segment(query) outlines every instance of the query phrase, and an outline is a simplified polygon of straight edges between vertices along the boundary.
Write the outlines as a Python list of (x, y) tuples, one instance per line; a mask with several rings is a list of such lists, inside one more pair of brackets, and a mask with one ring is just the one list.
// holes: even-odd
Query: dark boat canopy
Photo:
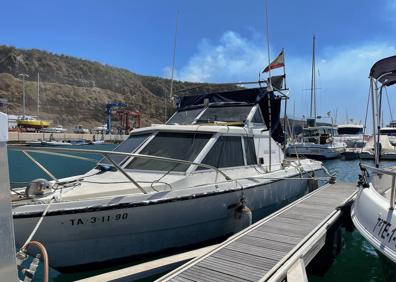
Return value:
[(388, 86), (392, 85), (396, 83), (396, 56), (392, 56), (380, 60), (373, 65), (370, 71), (370, 77), (374, 78), (379, 80), (383, 85)]
[(284, 142), (284, 136), (280, 120), (281, 102), (281, 97), (276, 95), (272, 92), (267, 92), (265, 88), (250, 88), (236, 91), (219, 92), (199, 95), (178, 97), (176, 103), (178, 111), (196, 107), (204, 106), (208, 103), (225, 104), (223, 105), (232, 104), (244, 104), (251, 105), (258, 104), (263, 115), (267, 128), (269, 128), (268, 94), (270, 96), (271, 104), (271, 131), (273, 139), (280, 143)]

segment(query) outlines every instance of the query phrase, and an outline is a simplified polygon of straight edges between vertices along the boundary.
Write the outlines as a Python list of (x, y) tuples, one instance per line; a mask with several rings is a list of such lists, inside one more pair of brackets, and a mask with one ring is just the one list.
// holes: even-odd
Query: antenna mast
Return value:
[[(176, 24), (174, 37), (173, 52), (172, 64), (171, 79), (170, 91), (169, 98), (172, 98), (173, 94), (174, 73), (175, 65), (176, 53), (177, 37), (178, 29), (178, 25), (179, 11), (177, 11), (176, 20)], [(167, 104), (168, 100), (165, 93), (165, 111), (164, 122), (168, 121), (167, 120)]]
[(312, 118), (316, 118), (316, 78), (315, 59), (315, 35), (313, 35), (312, 55), (312, 64), (311, 83), (311, 98), (310, 113), (310, 117)]

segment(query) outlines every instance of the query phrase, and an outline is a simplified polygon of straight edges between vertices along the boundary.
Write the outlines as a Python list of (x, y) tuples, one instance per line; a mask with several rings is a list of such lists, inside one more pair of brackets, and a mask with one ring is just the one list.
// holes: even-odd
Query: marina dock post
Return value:
[(8, 116), (0, 111), (0, 224), (1, 228), (0, 237), (0, 265), (1, 281), (19, 281), (17, 274), (16, 261), (16, 254), (12, 214), (10, 194), (9, 189), (10, 190), (8, 164), (7, 148), (8, 132)]

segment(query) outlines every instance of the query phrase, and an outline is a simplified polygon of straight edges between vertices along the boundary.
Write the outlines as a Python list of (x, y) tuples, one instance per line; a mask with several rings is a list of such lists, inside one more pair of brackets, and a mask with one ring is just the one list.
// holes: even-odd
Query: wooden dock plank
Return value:
[[(283, 209), (274, 215), (264, 219), (223, 243), (220, 247), (208, 255), (198, 259), (170, 275), (166, 281), (181, 281), (172, 279), (180, 277), (189, 281), (213, 281), (217, 282), (224, 281), (258, 281), (265, 277), (270, 277), (280, 263), (302, 246), (310, 234), (319, 229), (330, 218), (334, 218), (338, 207), (343, 204), (355, 193), (356, 189), (354, 184), (337, 183), (323, 187)], [(309, 251), (306, 255), (308, 257), (317, 252), (320, 246), (317, 242), (313, 250)]]
[(295, 245), (295, 244), (273, 241), (256, 237), (249, 236), (247, 235), (240, 239), (239, 242), (240, 242), (254, 246), (259, 246), (257, 247), (265, 246), (270, 249), (281, 251), (290, 251)]
[(172, 280), (175, 282), (193, 282), (196, 280), (191, 280), (183, 277), (181, 276), (177, 276), (179, 277), (174, 277)]
[(292, 244), (297, 244), (301, 239), (301, 237), (297, 237), (278, 234), (272, 233), (271, 230), (255, 230), (245, 235), (247, 236), (261, 238), (267, 240), (269, 240), (282, 243), (285, 242), (287, 243), (288, 242)]
[(221, 272), (204, 267), (200, 265), (197, 265), (193, 268), (191, 268), (186, 271), (186, 273), (194, 274), (197, 278), (201, 278), (197, 280), (199, 281), (203, 281), (203, 280), (211, 282), (212, 281), (225, 282), (223, 281), (237, 282), (241, 282), (250, 281), (250, 280), (237, 277), (227, 273)]
[(275, 260), (277, 260), (284, 256), (286, 252), (275, 251), (270, 249), (262, 248), (241, 243), (237, 242), (233, 242), (235, 243), (229, 245), (224, 248), (232, 250), (242, 253), (244, 253), (251, 254), (265, 258), (271, 258)]
[(235, 262), (224, 261), (224, 260), (213, 257), (209, 257), (201, 262), (200, 265), (207, 268), (218, 271), (226, 273), (240, 278), (254, 281), (259, 280), (266, 271), (259, 268), (240, 264)]
[(272, 268), (273, 266), (277, 261), (272, 259), (264, 259), (261, 257), (256, 256), (251, 254), (242, 253), (231, 250), (228, 250), (224, 249), (220, 252), (216, 252), (210, 257), (215, 257), (221, 259), (225, 261), (237, 262), (243, 265), (248, 265), (260, 268), (261, 269), (266, 271)]

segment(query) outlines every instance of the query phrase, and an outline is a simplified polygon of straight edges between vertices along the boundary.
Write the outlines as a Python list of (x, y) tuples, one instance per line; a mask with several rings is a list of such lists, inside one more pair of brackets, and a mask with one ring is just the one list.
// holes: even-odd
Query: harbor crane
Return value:
[(115, 108), (126, 108), (128, 105), (126, 103), (120, 102), (114, 102), (106, 104), (107, 123), (106, 135), (112, 132), (112, 110)]

